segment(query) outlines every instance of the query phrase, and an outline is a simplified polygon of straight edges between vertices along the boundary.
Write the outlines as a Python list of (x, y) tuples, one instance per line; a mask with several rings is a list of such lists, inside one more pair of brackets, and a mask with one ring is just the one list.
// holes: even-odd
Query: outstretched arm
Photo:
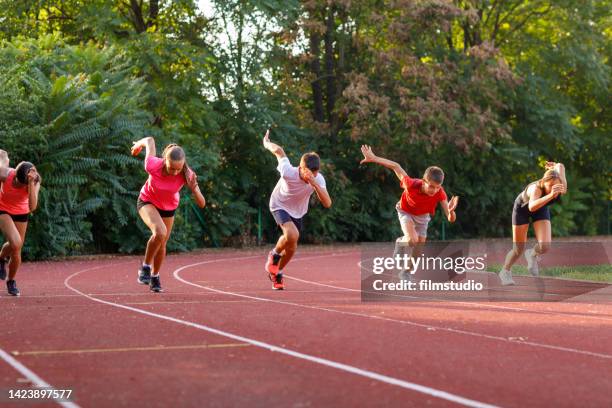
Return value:
[(369, 163), (376, 163), (381, 165), (394, 171), (400, 182), (407, 174), (401, 166), (397, 163), (393, 161), (380, 157), (376, 156), (373, 152), (371, 147), (367, 145), (361, 145), (361, 151), (364, 156), (364, 160), (361, 160), (360, 164)]
[(156, 151), (155, 142), (153, 137), (146, 137), (134, 142), (132, 147), (131, 152), (133, 156), (137, 156), (143, 148), (146, 148), (146, 153), (145, 160), (150, 156), (156, 157)]
[(263, 139), (263, 144), (264, 148), (265, 148), (274, 154), (277, 158), (278, 159), (285, 157), (286, 157), (286, 155), (283, 149), (278, 145), (270, 141), (269, 136), (270, 130), (268, 129)]

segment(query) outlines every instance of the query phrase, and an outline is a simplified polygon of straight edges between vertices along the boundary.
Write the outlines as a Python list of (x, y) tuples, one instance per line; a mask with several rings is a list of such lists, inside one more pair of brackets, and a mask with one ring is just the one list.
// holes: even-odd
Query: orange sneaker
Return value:
[(273, 287), (271, 287), (275, 290), (284, 290), (283, 272), (278, 272), (275, 276), (274, 280), (272, 280), (273, 284)]
[(276, 254), (275, 255), (273, 251), (270, 251), (268, 255), (267, 260), (265, 266), (265, 270), (270, 274), (270, 278), (272, 281), (273, 276), (275, 276), (279, 271), (279, 264), (281, 257), (280, 255)]

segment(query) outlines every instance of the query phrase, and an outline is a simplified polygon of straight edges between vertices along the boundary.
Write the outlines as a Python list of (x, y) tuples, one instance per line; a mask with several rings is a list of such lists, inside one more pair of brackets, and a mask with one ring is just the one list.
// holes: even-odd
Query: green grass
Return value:
[[(585, 265), (558, 267), (540, 268), (540, 276), (564, 278), (600, 282), (612, 283), (612, 265), (608, 264), (603, 265)], [(513, 275), (530, 275), (526, 267), (522, 265), (515, 265), (512, 269)], [(501, 263), (487, 266), (487, 271), (498, 273), (501, 268)]]

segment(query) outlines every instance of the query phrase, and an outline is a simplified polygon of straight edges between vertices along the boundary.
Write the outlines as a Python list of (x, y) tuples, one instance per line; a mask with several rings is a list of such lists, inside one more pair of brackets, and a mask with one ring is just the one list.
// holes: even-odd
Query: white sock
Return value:
[(159, 275), (159, 273), (157, 273), (153, 272), (151, 276), (154, 277), (158, 277)]
[(143, 262), (142, 266), (145, 267), (149, 267), (147, 268), (151, 269), (151, 265), (149, 264), (147, 264)]

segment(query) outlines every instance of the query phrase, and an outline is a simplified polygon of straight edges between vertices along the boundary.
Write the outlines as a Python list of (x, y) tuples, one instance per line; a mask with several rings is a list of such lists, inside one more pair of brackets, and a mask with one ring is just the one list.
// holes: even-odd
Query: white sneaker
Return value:
[(539, 276), (539, 269), (538, 262), (539, 258), (534, 249), (532, 248), (525, 251), (524, 256), (527, 262), (527, 268), (529, 272), (532, 276), (537, 277)]
[(499, 272), (499, 277), (503, 286), (511, 285), (515, 285), (515, 283), (512, 277), (512, 272), (507, 270), (503, 269)]

